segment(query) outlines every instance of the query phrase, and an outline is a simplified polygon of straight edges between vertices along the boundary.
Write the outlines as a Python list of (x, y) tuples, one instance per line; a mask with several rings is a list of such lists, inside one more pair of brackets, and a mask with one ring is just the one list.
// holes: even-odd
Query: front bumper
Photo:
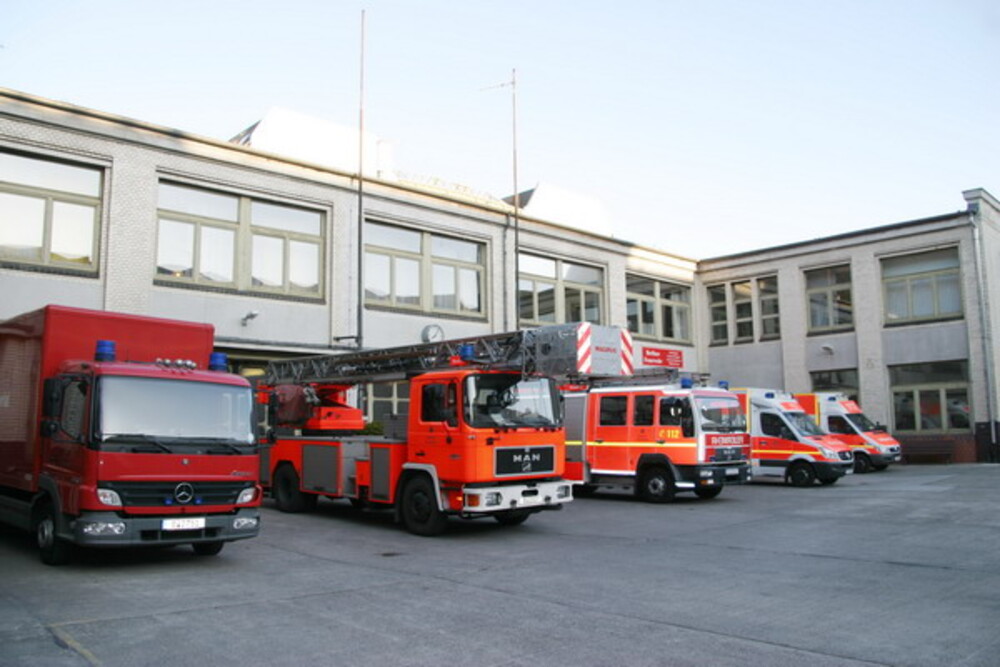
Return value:
[(853, 462), (843, 463), (833, 463), (829, 462), (815, 461), (813, 464), (818, 479), (837, 479), (849, 474), (853, 474)]
[(901, 452), (897, 451), (884, 454), (868, 453), (873, 465), (878, 466), (886, 466), (893, 463), (899, 463), (901, 460)]
[[(259, 508), (242, 508), (231, 514), (196, 514), (161, 516), (124, 516), (115, 512), (87, 512), (71, 521), (69, 527), (72, 541), (77, 544), (90, 547), (121, 547), (169, 545), (238, 540), (255, 537), (259, 534), (260, 518)], [(199, 526), (172, 529), (168, 521), (177, 519), (194, 519)]]
[(480, 487), (466, 487), (463, 491), (463, 506), (461, 510), (463, 514), (479, 515), (519, 509), (528, 510), (559, 509), (564, 504), (572, 501), (572, 483), (567, 480), (557, 480), (518, 484), (510, 484)]
[(678, 490), (690, 490), (707, 487), (722, 486), (728, 484), (743, 484), (750, 481), (750, 465), (746, 462), (735, 462), (727, 464), (718, 464), (707, 466), (678, 466), (679, 479), (675, 480), (675, 485)]

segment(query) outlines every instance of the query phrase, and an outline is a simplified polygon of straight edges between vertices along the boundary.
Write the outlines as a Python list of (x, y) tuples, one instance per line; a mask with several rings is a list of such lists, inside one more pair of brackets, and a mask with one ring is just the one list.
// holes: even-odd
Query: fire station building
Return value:
[[(521, 194), (517, 211), (508, 201), (429, 180), (403, 177), (372, 160), (359, 179), (357, 153), (337, 165), (300, 152), (291, 156), (267, 141), (270, 128), (262, 122), (226, 142), (0, 88), (0, 320), (52, 303), (212, 323), (219, 348), (229, 353), (237, 370), (251, 375), (272, 358), (409, 344), (574, 321), (626, 326), (634, 333), (637, 366), (673, 368), (739, 386), (762, 386), (798, 391), (836, 389), (857, 397), (868, 416), (889, 426), (909, 460), (990, 461), (998, 459), (998, 384), (994, 335), (1000, 328), (1000, 202), (982, 189), (963, 192), (967, 208), (953, 213), (795, 244), (698, 261), (584, 230), (569, 220), (554, 222), (531, 203), (545, 200), (541, 188)], [(371, 416), (405, 410), (403, 391), (378, 387), (368, 396)]]

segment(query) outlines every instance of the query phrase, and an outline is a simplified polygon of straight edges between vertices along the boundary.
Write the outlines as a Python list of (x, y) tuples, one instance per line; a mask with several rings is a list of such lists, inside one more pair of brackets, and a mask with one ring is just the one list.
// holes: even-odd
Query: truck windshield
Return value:
[(860, 433), (879, 431), (884, 429), (875, 424), (862, 413), (849, 413), (844, 416)]
[(746, 424), (745, 415), (736, 398), (724, 397), (695, 397), (695, 403), (700, 419), (700, 427), (702, 432), (713, 433), (719, 433), (742, 432), (746, 430)]
[(806, 436), (821, 436), (826, 434), (819, 427), (812, 417), (803, 412), (784, 412), (783, 415), (792, 425), (799, 434)]
[(474, 428), (507, 427), (544, 427), (559, 426), (560, 422), (556, 391), (551, 380), (547, 378), (525, 378), (515, 373), (474, 374), (466, 379), (465, 392), (465, 420)]
[(97, 419), (98, 440), (105, 448), (114, 443), (125, 445), (145, 445), (162, 451), (174, 451), (192, 444), (212, 453), (213, 448), (222, 453), (240, 452), (254, 442), (252, 418), (252, 395), (249, 387), (226, 384), (149, 378), (104, 376), (100, 380), (98, 386), (99, 405)]

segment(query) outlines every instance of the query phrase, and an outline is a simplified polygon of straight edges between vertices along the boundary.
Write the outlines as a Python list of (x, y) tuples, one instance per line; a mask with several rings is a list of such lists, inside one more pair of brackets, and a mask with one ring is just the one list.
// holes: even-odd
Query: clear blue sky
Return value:
[(523, 190), (541, 182), (599, 197), (612, 215), (616, 237), (692, 257), (709, 257), (964, 209), (961, 190), (983, 187), (1000, 197), (1000, 5), (993, 0), (733, 0), (679, 1), (501, 0), (284, 0), (278, 1), (0, 0), (0, 86), (227, 140), (277, 105), (347, 124), (357, 124), (361, 11), (366, 17), (366, 129), (393, 143), (397, 169), (447, 179), (502, 197), (512, 191), (510, 89), (483, 90), (517, 76), (519, 183)]

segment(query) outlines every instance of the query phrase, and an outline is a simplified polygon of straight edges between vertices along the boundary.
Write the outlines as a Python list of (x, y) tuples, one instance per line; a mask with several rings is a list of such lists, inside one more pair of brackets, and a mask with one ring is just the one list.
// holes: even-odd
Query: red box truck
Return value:
[(102, 547), (190, 544), (198, 555), (216, 555), (227, 541), (254, 537), (259, 531), (260, 488), (252, 390), (246, 379), (226, 372), (225, 356), (213, 352), (213, 329), (210, 325), (50, 305), (0, 323), (0, 520), (35, 532), (42, 562), (56, 565), (71, 559), (73, 546)]

